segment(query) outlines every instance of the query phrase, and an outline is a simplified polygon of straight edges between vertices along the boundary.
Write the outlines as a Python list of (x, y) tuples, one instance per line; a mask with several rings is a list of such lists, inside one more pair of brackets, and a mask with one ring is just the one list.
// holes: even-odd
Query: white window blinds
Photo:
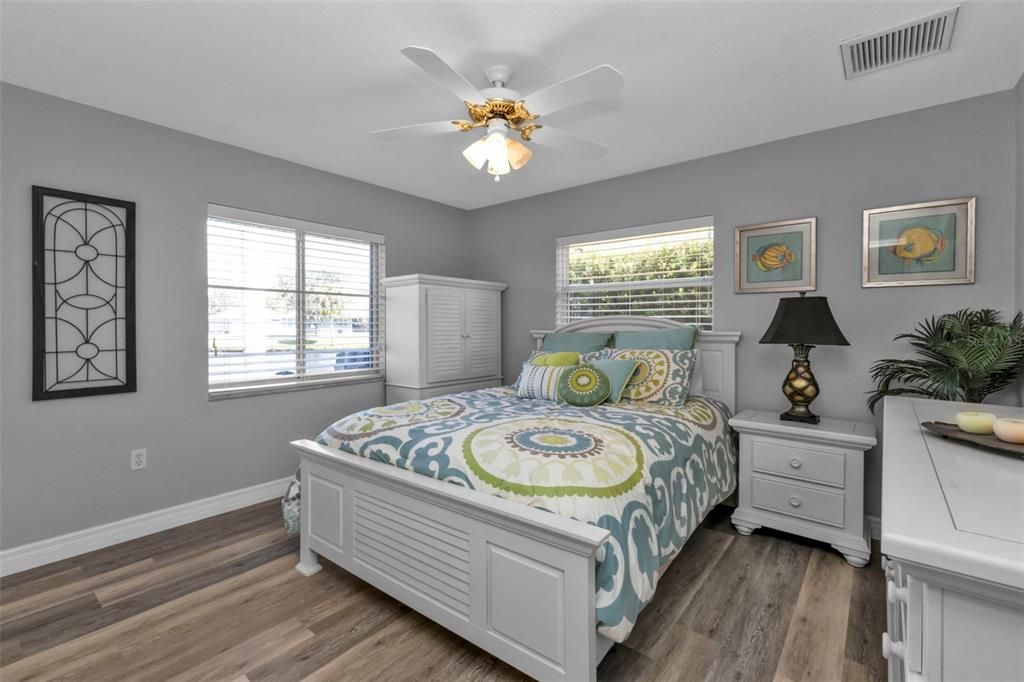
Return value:
[(709, 330), (712, 324), (712, 290), (714, 267), (713, 218), (701, 219), (562, 238), (558, 240), (556, 277), (557, 293), (556, 321), (560, 325), (586, 318), (614, 315), (659, 316), (688, 323)]
[(384, 239), (376, 235), (211, 205), (207, 222), (208, 296), (208, 376), (211, 395), (228, 388), (293, 388), (304, 383), (383, 375), (382, 358), (383, 334), (379, 283), (384, 267)]

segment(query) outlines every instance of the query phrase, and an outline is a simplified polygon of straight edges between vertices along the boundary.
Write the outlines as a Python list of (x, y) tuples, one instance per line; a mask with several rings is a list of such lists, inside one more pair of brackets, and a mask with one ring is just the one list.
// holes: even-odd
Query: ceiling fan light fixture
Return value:
[(503, 158), (491, 159), (488, 164), (487, 171), (489, 174), (497, 176), (505, 175), (511, 172), (512, 168), (507, 157)]
[[(487, 146), (489, 164), (488, 171), (492, 174), (502, 175), (511, 172), (509, 161), (508, 146), (508, 139), (505, 133), (500, 130), (495, 130), (487, 135), (484, 139)], [(491, 170), (495, 168), (499, 170)]]
[(486, 128), (485, 135), (464, 149), (462, 154), (469, 164), (478, 170), (486, 169), (496, 182), (504, 175), (524, 167), (532, 156), (532, 150), (518, 140), (529, 142), (535, 130), (546, 128), (539, 143), (546, 147), (578, 154), (593, 159), (603, 157), (608, 151), (606, 147), (568, 132), (536, 122), (541, 117), (607, 96), (623, 88), (623, 75), (609, 64), (600, 65), (525, 95), (507, 87), (513, 71), (506, 66), (492, 66), (484, 72), (491, 87), (479, 90), (435, 52), (425, 47), (407, 46), (400, 51), (427, 74), (457, 97), (466, 107), (466, 119), (446, 120), (374, 131), (379, 140), (394, 140), (438, 133), (469, 132)]
[(517, 170), (527, 163), (532, 154), (531, 150), (517, 141), (510, 139), (504, 129), (500, 129), (496, 126), (491, 126), (491, 131), (482, 138), (477, 140), (463, 150), (463, 156), (471, 166), (479, 170), (483, 168), (486, 163), (488, 173), (497, 177), (508, 174), (513, 170)]
[(482, 169), (488, 158), (489, 151), (485, 141), (486, 137), (475, 141), (463, 150), (463, 156), (471, 166), (478, 170)]
[(532, 150), (528, 147), (515, 139), (508, 139), (507, 144), (508, 156), (509, 162), (513, 170), (518, 170), (525, 166), (532, 156)]

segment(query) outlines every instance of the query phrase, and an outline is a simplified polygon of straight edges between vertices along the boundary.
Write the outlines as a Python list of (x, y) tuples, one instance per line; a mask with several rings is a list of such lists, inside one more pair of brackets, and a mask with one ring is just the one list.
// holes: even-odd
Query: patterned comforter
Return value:
[[(692, 397), (681, 407), (629, 401), (585, 408), (541, 400), (520, 399), (508, 388), (493, 388), (369, 409), (339, 420), (316, 438), (321, 444), (587, 522), (611, 531), (597, 555), (597, 619), (599, 633), (619, 642), (625, 640), (643, 607), (653, 598), (660, 568), (679, 551), (709, 510), (731, 494), (736, 484), (737, 453), (726, 405), (704, 397)], [(297, 525), (299, 493), (295, 483), (284, 500), (286, 521)]]

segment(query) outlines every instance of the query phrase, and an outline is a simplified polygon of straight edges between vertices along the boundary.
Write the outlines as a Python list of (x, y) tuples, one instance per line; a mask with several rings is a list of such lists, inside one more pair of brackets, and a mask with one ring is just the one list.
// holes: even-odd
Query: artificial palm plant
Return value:
[(873, 411), (878, 401), (887, 395), (907, 395), (937, 399), (982, 402), (985, 397), (1010, 385), (1015, 379), (1024, 361), (1024, 314), (1019, 312), (1009, 324), (1002, 322), (1000, 313), (991, 309), (965, 310), (927, 319), (918, 324), (913, 333), (898, 334), (893, 341), (907, 339), (920, 357), (912, 359), (882, 359), (872, 365), (871, 374), (875, 387), (868, 400), (868, 406)]

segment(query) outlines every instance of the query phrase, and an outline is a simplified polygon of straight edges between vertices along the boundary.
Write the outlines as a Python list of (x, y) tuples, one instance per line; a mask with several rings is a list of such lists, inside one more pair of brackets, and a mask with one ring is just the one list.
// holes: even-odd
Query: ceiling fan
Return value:
[(624, 82), (621, 72), (608, 65), (601, 65), (541, 89), (524, 97), (506, 86), (512, 75), (510, 67), (497, 65), (486, 69), (485, 74), (491, 86), (480, 91), (433, 51), (425, 47), (409, 46), (400, 50), (404, 55), (464, 102), (469, 119), (446, 120), (373, 131), (379, 139), (391, 140), (439, 134), (485, 129), (487, 133), (462, 151), (467, 161), (478, 170), (485, 166), (496, 182), (513, 170), (521, 169), (531, 158), (532, 150), (514, 137), (518, 136), (521, 140), (590, 158), (598, 158), (607, 153), (607, 147), (559, 129), (538, 122), (539, 117), (611, 94), (622, 88)]

